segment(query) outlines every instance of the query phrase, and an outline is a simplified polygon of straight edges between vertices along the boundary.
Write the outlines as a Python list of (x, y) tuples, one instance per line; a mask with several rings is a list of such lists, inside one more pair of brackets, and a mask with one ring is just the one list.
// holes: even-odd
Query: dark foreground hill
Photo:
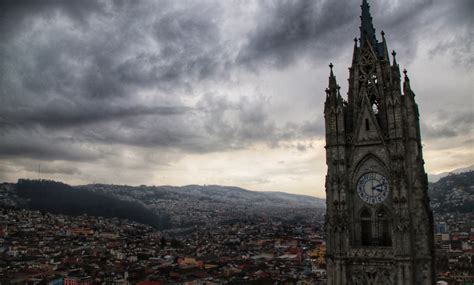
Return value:
[(160, 229), (164, 229), (169, 227), (169, 217), (165, 214), (159, 214), (148, 209), (136, 202), (130, 201), (125, 201), (115, 198), (83, 189), (77, 189), (66, 184), (58, 182), (46, 180), (28, 180), (22, 179), (17, 182), (16, 189), (17, 195), (21, 200), (24, 207), (28, 209), (49, 212), (55, 214), (63, 214), (76, 216), (86, 214), (92, 216), (100, 216), (108, 218), (116, 217), (122, 219), (127, 219), (141, 223), (148, 224)]

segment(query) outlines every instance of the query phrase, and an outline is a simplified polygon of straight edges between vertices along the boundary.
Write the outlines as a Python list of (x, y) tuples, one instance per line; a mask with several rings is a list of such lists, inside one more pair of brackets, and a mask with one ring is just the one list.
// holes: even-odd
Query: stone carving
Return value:
[(374, 266), (370, 266), (365, 268), (360, 268), (352, 274), (352, 284), (357, 285), (389, 285), (394, 284), (394, 273), (388, 268), (381, 268)]
[(353, 248), (349, 250), (347, 256), (350, 257), (354, 257), (358, 258), (361, 257), (369, 259), (381, 258), (384, 259), (389, 258), (394, 256), (394, 253), (392, 248), (379, 247), (372, 247), (368, 248), (361, 247), (357, 248)]

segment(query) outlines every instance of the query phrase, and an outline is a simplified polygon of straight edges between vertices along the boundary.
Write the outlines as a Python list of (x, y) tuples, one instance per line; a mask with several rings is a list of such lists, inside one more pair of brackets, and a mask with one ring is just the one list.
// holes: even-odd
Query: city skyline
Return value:
[[(225, 2), (207, 1), (112, 2), (90, 1), (86, 2), (24, 1), (20, 4), (2, 4), (0, 35), (3, 43), (0, 47), (1, 92), (0, 121), (0, 180), (11, 181), (24, 177), (37, 177), (40, 164), (42, 177), (77, 184), (96, 182), (137, 185), (158, 185), (215, 184), (239, 186), (251, 190), (280, 191), (324, 197), (325, 164), (323, 106), (329, 73), (329, 62), (335, 63), (334, 71), (345, 97), (354, 37), (359, 36), (360, 1)], [(473, 75), (471, 1), (397, 1), (370, 1), (378, 40), (383, 29), (390, 48), (395, 49), (401, 69), (406, 68), (422, 114), (421, 127), (427, 173), (437, 173), (474, 164), (472, 79)]]

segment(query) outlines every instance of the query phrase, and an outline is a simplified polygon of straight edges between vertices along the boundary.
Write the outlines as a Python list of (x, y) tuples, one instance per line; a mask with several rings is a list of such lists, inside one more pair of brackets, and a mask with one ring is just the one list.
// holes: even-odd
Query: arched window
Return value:
[(372, 214), (370, 210), (366, 208), (361, 211), (360, 215), (361, 233), (361, 245), (364, 246), (368, 246), (372, 245)]
[(370, 104), (375, 115), (377, 115), (379, 112), (379, 103), (375, 94), (372, 94), (370, 97)]
[(392, 244), (391, 235), (390, 220), (390, 216), (388, 212), (385, 208), (382, 208), (377, 211), (376, 218), (376, 220), (377, 242), (379, 246), (391, 246)]

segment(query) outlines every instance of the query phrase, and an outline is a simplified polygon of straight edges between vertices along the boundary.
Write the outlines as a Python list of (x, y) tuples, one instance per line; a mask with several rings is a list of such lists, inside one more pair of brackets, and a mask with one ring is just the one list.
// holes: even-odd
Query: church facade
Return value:
[(433, 219), (429, 205), (427, 176), (425, 172), (419, 123), (419, 112), (406, 70), (401, 75), (395, 52), (389, 53), (384, 32), (379, 43), (375, 32), (367, 1), (363, 0), (360, 33), (360, 39), (355, 39), (352, 64), (349, 70), (349, 86), (347, 100), (341, 96), (339, 86), (333, 73), (333, 64), (330, 65), (329, 86), (326, 90), (326, 99), (324, 109), (326, 136), (326, 158), (328, 171), (326, 178), (327, 212), (326, 216), (327, 252), (326, 260), (329, 285), (350, 284), (435, 284), (434, 264)]

